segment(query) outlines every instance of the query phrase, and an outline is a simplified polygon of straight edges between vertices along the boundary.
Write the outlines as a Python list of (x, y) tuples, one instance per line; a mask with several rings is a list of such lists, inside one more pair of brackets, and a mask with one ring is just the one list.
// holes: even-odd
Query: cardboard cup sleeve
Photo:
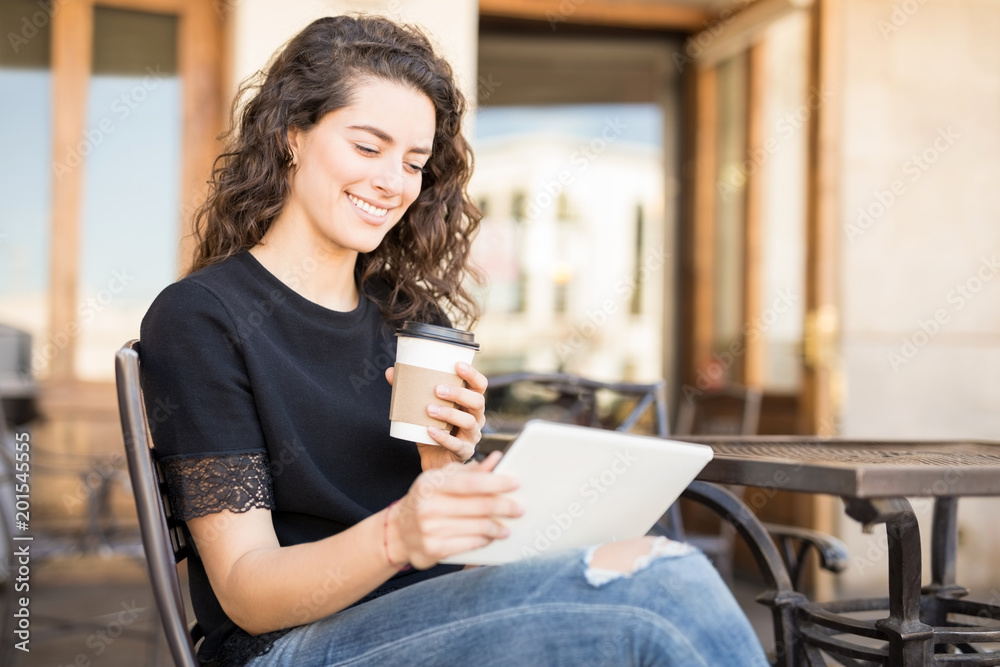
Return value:
[(437, 398), (435, 388), (441, 384), (456, 386), (466, 386), (464, 381), (459, 375), (396, 362), (394, 366), (393, 390), (391, 394), (390, 417), (392, 421), (409, 423), (427, 427), (432, 426), (443, 429), (449, 429), (449, 423), (432, 418), (427, 413), (427, 406), (434, 404), (446, 407), (453, 407), (454, 403)]

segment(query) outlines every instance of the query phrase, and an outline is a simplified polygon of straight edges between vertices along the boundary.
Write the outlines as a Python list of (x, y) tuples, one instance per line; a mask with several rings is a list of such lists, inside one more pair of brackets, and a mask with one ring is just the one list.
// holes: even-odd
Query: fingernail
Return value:
[(433, 426), (429, 426), (428, 425), (427, 430), (430, 435), (437, 435), (441, 433), (441, 430), (438, 428)]
[(433, 416), (437, 416), (440, 412), (440, 407), (434, 404), (430, 404), (427, 409), (429, 415)]
[(501, 528), (499, 537), (502, 538), (507, 538), (510, 534), (510, 529), (505, 526)]
[(469, 370), (469, 366), (467, 363), (463, 362), (458, 362), (457, 367), (460, 372), (466, 372)]
[(439, 385), (436, 390), (438, 396), (443, 397), (448, 397), (449, 389), (447, 385)]

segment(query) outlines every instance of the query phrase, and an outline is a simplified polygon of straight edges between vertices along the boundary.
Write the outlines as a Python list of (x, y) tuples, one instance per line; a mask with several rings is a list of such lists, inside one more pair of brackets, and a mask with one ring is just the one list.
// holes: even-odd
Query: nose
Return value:
[(378, 171), (372, 181), (372, 186), (388, 197), (393, 198), (398, 196), (402, 193), (403, 169), (402, 163), (394, 167), (387, 165)]

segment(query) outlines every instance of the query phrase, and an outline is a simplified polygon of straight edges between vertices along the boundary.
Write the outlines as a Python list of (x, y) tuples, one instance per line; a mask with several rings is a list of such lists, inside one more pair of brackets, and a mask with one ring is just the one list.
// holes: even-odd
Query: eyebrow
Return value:
[[(377, 127), (368, 125), (351, 125), (348, 129), (365, 131), (373, 135), (380, 140), (389, 145), (394, 145), (395, 141), (391, 136), (383, 130)], [(431, 149), (423, 146), (412, 147), (409, 152), (426, 155), (431, 155)]]

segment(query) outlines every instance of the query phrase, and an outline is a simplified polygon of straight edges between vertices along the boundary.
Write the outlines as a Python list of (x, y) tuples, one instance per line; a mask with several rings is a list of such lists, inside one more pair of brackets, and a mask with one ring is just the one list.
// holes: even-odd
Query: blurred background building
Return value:
[(476, 169), (471, 191), (485, 217), (475, 248), (476, 260), (490, 279), (484, 294), (485, 315), (478, 331), (484, 345), (478, 365), (488, 375), (525, 370), (561, 370), (592, 377), (649, 381), (661, 377), (662, 280), (666, 260), (663, 249), (663, 179), (661, 135), (662, 123), (659, 109), (651, 105), (581, 105), (548, 107), (496, 107), (479, 110), (476, 126)]
[[(380, 13), (424, 27), (448, 56), (475, 107), (467, 124), (478, 158), (471, 192), (485, 214), (475, 256), (489, 276), (479, 364), (487, 373), (561, 369), (604, 379), (668, 379), (672, 408), (689, 392), (735, 381), (764, 389), (761, 431), (887, 438), (1000, 437), (1000, 264), (1000, 38), (1000, 4), (985, 0), (240, 0), (0, 0), (0, 322), (32, 334), (31, 364), (3, 369), (38, 379), (41, 419), (32, 428), (40, 459), (82, 461), (96, 471), (122, 459), (111, 356), (122, 342), (137, 335), (140, 318), (157, 292), (183, 272), (191, 253), (190, 228), (238, 82), (262, 68), (273, 51), (315, 17), (351, 11)], [(842, 591), (861, 590), (884, 578), (884, 537), (862, 534), (833, 499), (779, 495), (763, 509), (775, 517), (839, 533), (863, 559), (836, 581)], [(963, 501), (961, 546), (959, 565), (963, 582), (979, 587), (998, 583), (989, 563), (1000, 544), (994, 501)], [(72, 476), (37, 486), (36, 515), (52, 522), (78, 520), (89, 489)], [(117, 505), (128, 513), (127, 491)]]

